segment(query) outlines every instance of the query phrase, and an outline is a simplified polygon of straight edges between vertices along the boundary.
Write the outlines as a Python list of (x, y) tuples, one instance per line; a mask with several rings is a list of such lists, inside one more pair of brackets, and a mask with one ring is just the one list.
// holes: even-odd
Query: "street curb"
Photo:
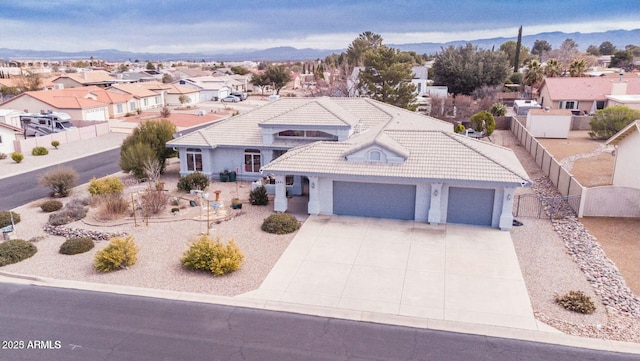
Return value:
[(441, 331), (511, 339), (525, 341), (596, 350), (640, 355), (640, 343), (607, 340), (583, 337), (539, 331), (434, 319), (419, 318), (372, 312), (303, 305), (276, 301), (268, 301), (237, 296), (233, 297), (174, 291), (107, 284), (61, 280), (44, 277), (32, 276), (0, 271), (0, 282), (3, 282), (2, 277), (6, 278), (5, 282), (18, 283), (11, 280), (22, 280), (31, 281), (31, 285), (40, 286), (98, 292), (190, 302), (196, 302), (226, 306), (250, 308), (348, 320)]

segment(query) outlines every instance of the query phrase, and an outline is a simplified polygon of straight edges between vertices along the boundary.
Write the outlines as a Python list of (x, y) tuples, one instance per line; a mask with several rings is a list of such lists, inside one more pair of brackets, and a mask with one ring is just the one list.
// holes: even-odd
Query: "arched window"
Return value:
[(382, 156), (380, 151), (374, 150), (369, 152), (368, 157), (369, 161), (374, 161), (378, 162), (382, 160)]

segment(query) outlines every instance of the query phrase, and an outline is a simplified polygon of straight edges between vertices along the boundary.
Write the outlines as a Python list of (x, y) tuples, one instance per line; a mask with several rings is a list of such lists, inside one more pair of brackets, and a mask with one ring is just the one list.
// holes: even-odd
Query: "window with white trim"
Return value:
[(256, 173), (260, 171), (261, 163), (261, 155), (259, 149), (245, 149), (245, 159), (244, 166), (246, 172), (251, 172)]
[(195, 148), (187, 148), (186, 151), (187, 171), (196, 171), (200, 172), (203, 170), (202, 165), (202, 153), (201, 149)]
[(568, 101), (561, 101), (560, 104), (560, 109), (567, 109), (571, 110), (578, 109), (578, 101), (570, 100), (566, 100)]

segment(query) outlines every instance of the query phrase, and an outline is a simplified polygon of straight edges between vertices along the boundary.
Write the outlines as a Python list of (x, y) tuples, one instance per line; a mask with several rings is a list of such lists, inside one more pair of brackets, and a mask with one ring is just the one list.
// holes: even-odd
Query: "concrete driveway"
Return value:
[(533, 330), (538, 328), (509, 232), (489, 228), (450, 224), (434, 226), (419, 222), (340, 216), (310, 216), (292, 242), (259, 288), (240, 297), (330, 308), (373, 312), (421, 318), (465, 322)]

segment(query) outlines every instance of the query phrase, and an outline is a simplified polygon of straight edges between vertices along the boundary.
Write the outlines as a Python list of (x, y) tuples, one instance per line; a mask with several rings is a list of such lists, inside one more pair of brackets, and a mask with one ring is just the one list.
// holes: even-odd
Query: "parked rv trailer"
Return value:
[(47, 112), (45, 113), (27, 113), (19, 115), (22, 126), (25, 131), (26, 136), (41, 136), (64, 131), (75, 128), (70, 121), (71, 119), (68, 113), (54, 112)]

